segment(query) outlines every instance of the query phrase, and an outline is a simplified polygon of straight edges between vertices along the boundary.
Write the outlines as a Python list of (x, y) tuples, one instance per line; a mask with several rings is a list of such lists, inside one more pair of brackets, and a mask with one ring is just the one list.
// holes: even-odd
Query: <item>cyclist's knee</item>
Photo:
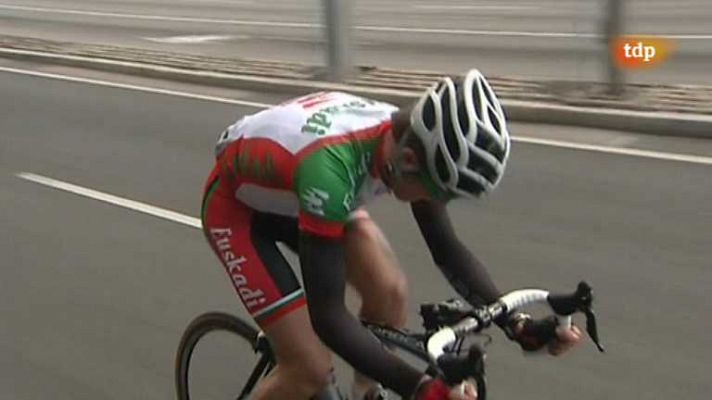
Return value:
[(377, 254), (380, 256), (385, 256), (389, 262), (396, 262), (395, 256), (385, 236), (378, 225), (368, 215), (364, 210), (363, 215), (351, 220), (347, 226), (345, 238), (347, 247), (353, 249), (352, 253), (361, 254), (365, 252)]
[(353, 258), (347, 261), (351, 264), (352, 272), (350, 281), (362, 295), (363, 304), (362, 311), (365, 317), (378, 319), (376, 322), (398, 325), (403, 322), (408, 295), (407, 280), (399, 266), (397, 260), (380, 228), (365, 212), (351, 221), (346, 232), (347, 248), (347, 256)]
[(399, 308), (405, 308), (406, 306), (408, 294), (408, 288), (407, 281), (405, 277), (399, 274), (396, 275), (398, 276), (394, 276), (388, 284), (388, 285), (385, 289), (391, 301), (393, 306)]
[(369, 241), (370, 240), (376, 241), (380, 239), (379, 236), (381, 234), (380, 229), (370, 217), (367, 212), (364, 211), (359, 213), (354, 213), (347, 226), (346, 234), (347, 236), (347, 240), (351, 240), (351, 239), (360, 241), (365, 240)]
[(331, 353), (321, 342), (313, 331), (309, 319), (308, 311), (305, 307), (293, 311), (266, 328), (267, 334), (274, 349), (277, 360), (279, 379), (289, 383), (290, 388), (302, 398), (308, 398), (320, 391), (330, 383), (332, 370)]
[(401, 310), (406, 308), (408, 295), (407, 282), (405, 278), (399, 274), (392, 274), (379, 281), (373, 282), (371, 289), (372, 296), (365, 296), (363, 300), (366, 303), (374, 302), (376, 306), (390, 310)]

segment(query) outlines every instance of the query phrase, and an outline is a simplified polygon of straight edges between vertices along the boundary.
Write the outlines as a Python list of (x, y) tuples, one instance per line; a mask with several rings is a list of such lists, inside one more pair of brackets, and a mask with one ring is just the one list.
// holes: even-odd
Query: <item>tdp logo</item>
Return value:
[(625, 58), (639, 58), (644, 57), (643, 61), (647, 63), (655, 56), (657, 52), (655, 46), (650, 45), (644, 46), (642, 42), (638, 42), (634, 47), (629, 43), (625, 43), (624, 46)]
[(618, 67), (624, 69), (641, 69), (659, 65), (670, 56), (673, 46), (671, 41), (666, 39), (653, 37), (645, 37), (623, 36), (614, 41), (611, 51)]

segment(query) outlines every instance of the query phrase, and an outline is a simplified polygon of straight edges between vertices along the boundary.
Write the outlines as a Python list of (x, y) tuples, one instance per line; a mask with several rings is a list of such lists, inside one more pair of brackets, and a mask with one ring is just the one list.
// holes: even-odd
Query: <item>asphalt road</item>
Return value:
[[(402, 0), (362, 0), (354, 3), (355, 46), (354, 59), (358, 64), (438, 70), (454, 73), (475, 66), (493, 75), (572, 79), (603, 79), (605, 70), (600, 36), (605, 1), (561, 0), (511, 0), (506, 2), (451, 0), (434, 2)], [(265, 1), (111, 0), (94, 1), (82, 0), (2, 0), (0, 4), (0, 33), (61, 40), (142, 47), (209, 55), (324, 63), (321, 2), (296, 0)], [(629, 80), (639, 82), (710, 84), (712, 80), (707, 68), (712, 62), (712, 4), (704, 0), (665, 1), (659, 0), (627, 0), (626, 33), (668, 35), (674, 38), (676, 50), (672, 58), (658, 69), (627, 74)]]
[[(197, 229), (22, 180), (15, 173), (26, 171), (196, 216), (203, 182), (212, 161), (212, 145), (217, 133), (227, 124), (255, 108), (0, 72), (0, 255), (0, 399), (167, 399), (173, 396), (172, 380), (174, 351), (183, 328), (198, 312), (220, 310), (245, 315), (223, 272)], [(609, 353), (600, 356), (589, 343), (567, 358), (525, 357), (496, 332), (488, 360), (492, 398), (571, 399), (707, 399), (711, 388), (708, 368), (712, 361), (710, 241), (712, 234), (712, 184), (709, 165), (516, 143), (506, 179), (495, 196), (481, 203), (454, 203), (450, 209), (460, 234), (488, 265), (503, 290), (533, 285), (566, 291), (584, 278), (596, 288), (601, 334)], [(411, 325), (416, 326), (416, 303), (453, 295), (431, 264), (405, 207), (386, 198), (372, 208), (407, 269), (412, 288)], [(249, 366), (248, 358), (224, 337), (200, 348), (203, 385), (219, 392)], [(711, 142), (619, 136), (609, 131), (589, 136), (602, 144), (683, 152), (712, 157)], [(558, 130), (553, 126), (513, 125), (515, 136), (543, 136)], [(263, 94), (239, 93), (246, 100), (268, 101)], [(584, 141), (588, 131), (567, 129), (571, 137)]]

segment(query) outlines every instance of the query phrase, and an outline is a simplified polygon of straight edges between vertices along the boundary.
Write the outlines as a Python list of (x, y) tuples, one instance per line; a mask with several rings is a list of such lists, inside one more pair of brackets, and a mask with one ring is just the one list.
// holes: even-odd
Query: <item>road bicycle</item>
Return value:
[[(552, 337), (557, 326), (570, 326), (572, 314), (579, 312), (586, 316), (586, 331), (599, 350), (604, 351), (598, 336), (596, 319), (592, 309), (593, 296), (591, 287), (582, 281), (572, 294), (555, 294), (539, 289), (523, 289), (508, 293), (492, 304), (478, 307), (472, 307), (459, 300), (448, 300), (443, 302), (421, 304), (420, 309), (424, 331), (417, 333), (364, 322), (365, 327), (390, 348), (400, 349), (427, 363), (427, 374), (439, 377), (452, 386), (468, 380), (476, 384), (479, 400), (487, 400), (487, 387), (485, 377), (485, 350), (481, 343), (474, 343), (463, 346), (467, 337), (480, 333), (491, 326), (497, 318), (513, 310), (536, 304), (547, 304), (558, 318), (550, 327)], [(235, 316), (219, 312), (209, 312), (195, 318), (186, 329), (181, 339), (176, 358), (175, 383), (179, 400), (190, 400), (189, 370), (193, 351), (202, 337), (213, 331), (226, 331), (239, 336), (249, 343), (259, 359), (236, 398), (240, 400), (246, 399), (259, 381), (269, 373), (276, 364), (268, 339), (250, 324)], [(344, 400), (336, 389), (330, 388), (317, 399)]]

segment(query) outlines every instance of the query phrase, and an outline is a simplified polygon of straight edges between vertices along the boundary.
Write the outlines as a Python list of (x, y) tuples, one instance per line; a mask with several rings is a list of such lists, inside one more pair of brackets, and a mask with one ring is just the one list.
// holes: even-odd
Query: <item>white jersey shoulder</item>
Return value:
[(318, 92), (289, 101), (242, 118), (222, 133), (216, 146), (216, 154), (220, 154), (225, 147), (237, 139), (266, 138), (276, 142), (293, 154), (315, 141), (328, 136), (349, 134), (378, 125), (390, 119), (391, 114), (398, 109), (393, 105), (356, 96), (341, 92)]

